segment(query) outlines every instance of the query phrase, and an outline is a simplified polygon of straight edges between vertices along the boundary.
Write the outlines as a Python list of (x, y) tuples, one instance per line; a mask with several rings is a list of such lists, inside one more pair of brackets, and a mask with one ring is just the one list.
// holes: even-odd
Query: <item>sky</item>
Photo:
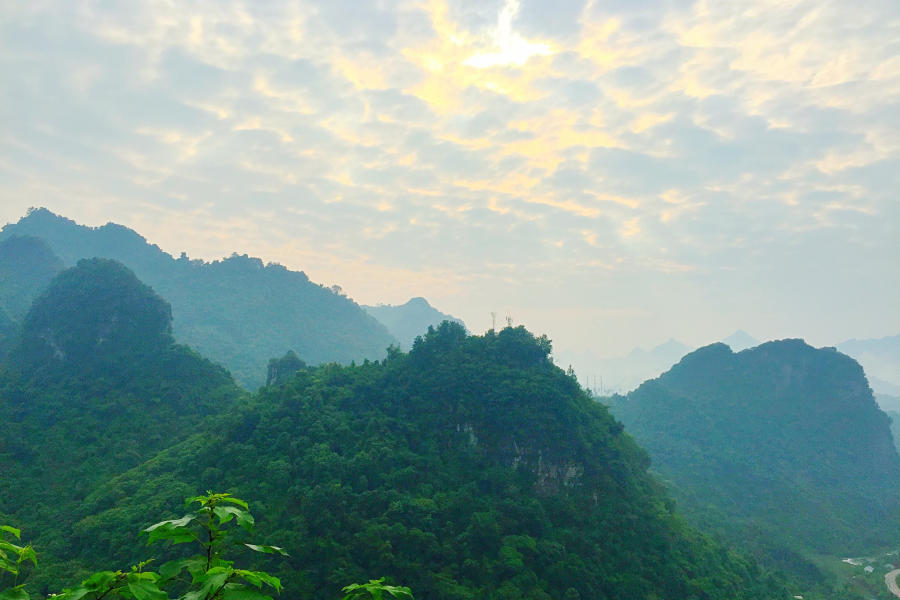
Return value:
[(212, 260), (237, 252), (305, 271), (315, 282), (340, 285), (356, 302), (398, 304), (419, 295), (481, 332), (491, 327), (491, 313), (554, 339), (556, 348), (613, 357), (672, 338), (697, 347), (744, 329), (758, 339), (801, 337), (818, 346), (900, 333), (900, 6), (895, 0), (840, 1), (830, 0), (480, 0), (278, 0), (6, 0), (0, 4), (0, 223), (18, 221), (29, 207), (43, 207), (87, 225), (120, 222), (171, 253)]

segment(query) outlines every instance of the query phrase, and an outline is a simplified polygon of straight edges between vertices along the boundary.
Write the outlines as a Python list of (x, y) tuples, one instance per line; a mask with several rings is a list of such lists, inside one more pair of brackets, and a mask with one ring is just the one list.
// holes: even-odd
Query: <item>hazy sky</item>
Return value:
[(238, 251), (306, 271), (314, 281), (342, 286), (358, 303), (400, 303), (420, 294), (480, 332), (490, 326), (492, 310), (555, 340), (556, 348), (615, 355), (675, 338), (697, 347), (743, 328), (758, 338), (803, 337), (818, 345), (900, 333), (900, 4), (895, 0), (716, 0), (278, 1), (180, 0), (6, 0), (0, 3), (0, 222), (17, 221), (30, 206), (43, 206), (87, 225), (122, 222), (171, 253), (213, 259)]

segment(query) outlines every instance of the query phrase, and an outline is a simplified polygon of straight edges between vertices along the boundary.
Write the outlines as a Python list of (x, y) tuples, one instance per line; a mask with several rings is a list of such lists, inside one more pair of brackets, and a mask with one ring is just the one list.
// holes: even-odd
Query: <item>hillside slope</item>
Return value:
[(85, 260), (57, 276), (28, 312), (7, 363), (0, 367), (0, 513), (25, 529), (38, 552), (58, 561), (52, 576), (63, 579), (83, 571), (83, 562), (62, 560), (70, 555), (69, 540), (75, 523), (85, 516), (83, 500), (112, 477), (139, 465), (158, 452), (195, 434), (205, 419), (230, 409), (243, 393), (225, 371), (183, 346), (176, 345), (171, 335), (171, 311), (168, 304), (135, 277), (134, 273), (113, 260)]
[(38, 238), (27, 236), (11, 236), (0, 241), (0, 356), (4, 352), (9, 340), (14, 337), (19, 325), (29, 308), (33, 299), (43, 291), (51, 281), (64, 267), (62, 262), (43, 241)]
[(439, 311), (430, 305), (426, 299), (420, 297), (411, 299), (404, 304), (395, 306), (391, 305), (363, 306), (362, 308), (384, 325), (393, 336), (399, 340), (402, 348), (407, 351), (411, 348), (416, 337), (424, 335), (430, 326), (436, 327), (445, 320), (457, 323), (465, 327), (464, 323), (459, 319)]
[(411, 587), (416, 598), (501, 599), (777, 599), (788, 598), (785, 589), (751, 562), (722, 548), (685, 526), (647, 472), (647, 457), (603, 407), (584, 395), (577, 383), (549, 361), (549, 342), (517, 327), (475, 338), (457, 324), (445, 323), (406, 353), (394, 352), (382, 363), (302, 368), (286, 384), (262, 389), (255, 401), (223, 420), (214, 435), (194, 438), (168, 450), (92, 494), (84, 503), (94, 516), (76, 524), (72, 547), (80, 558), (126, 565), (143, 555), (135, 532), (165, 508), (177, 513), (185, 490), (224, 489), (255, 500), (254, 511), (267, 517), (259, 521), (257, 535), (285, 547), (290, 557), (273, 559), (269, 566), (286, 583), (286, 597), (333, 599), (345, 582), (383, 576)]
[(308, 364), (383, 358), (387, 347), (396, 341), (386, 328), (349, 298), (310, 281), (304, 273), (291, 271), (278, 264), (265, 264), (259, 259), (238, 255), (209, 263), (183, 256), (177, 260), (128, 228), (113, 223), (95, 228), (83, 226), (42, 209), (32, 211), (17, 223), (5, 226), (0, 234), (0, 241), (16, 235), (30, 235), (42, 238), (66, 264), (71, 266), (80, 259), (97, 257), (115, 259), (125, 264), (172, 305), (175, 338), (229, 369), (239, 382), (251, 389), (264, 385), (268, 360), (293, 349)]
[(613, 398), (612, 411), (650, 453), (655, 468), (670, 482), (674, 493), (691, 520), (749, 546), (778, 565), (817, 578), (816, 568), (804, 558), (813, 553), (848, 556), (899, 542), (896, 524), (900, 516), (900, 460), (894, 448), (888, 418), (877, 406), (859, 363), (833, 349), (814, 349), (800, 340), (783, 340), (734, 354), (725, 344), (716, 344), (697, 350), (659, 378), (647, 382), (626, 397)]

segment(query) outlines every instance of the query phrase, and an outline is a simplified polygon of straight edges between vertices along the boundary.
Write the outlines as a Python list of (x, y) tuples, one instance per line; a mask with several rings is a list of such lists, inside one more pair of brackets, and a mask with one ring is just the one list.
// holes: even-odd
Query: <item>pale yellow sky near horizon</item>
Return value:
[(555, 340), (558, 347), (610, 357), (675, 338), (696, 347), (744, 329), (759, 339), (802, 337), (818, 345), (900, 332), (900, 7), (896, 2), (648, 0), (615, 1), (282, 1), (142, 0), (118, 6), (87, 0), (13, 1), (0, 6), (0, 222), (15, 222), (31, 206), (42, 206), (87, 225), (121, 222), (169, 252), (212, 260), (237, 251), (281, 263), (327, 285), (338, 284), (360, 303), (400, 303), (419, 295), (482, 332), (493, 310)]

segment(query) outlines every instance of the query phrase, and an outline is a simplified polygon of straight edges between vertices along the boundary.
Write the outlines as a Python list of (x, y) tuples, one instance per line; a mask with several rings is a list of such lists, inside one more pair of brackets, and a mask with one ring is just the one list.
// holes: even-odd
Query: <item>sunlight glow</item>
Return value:
[(512, 65), (523, 66), (532, 56), (547, 56), (553, 54), (548, 44), (539, 44), (530, 42), (512, 31), (512, 22), (519, 10), (519, 0), (508, 0), (499, 16), (498, 25), (492, 36), (496, 52), (478, 53), (462, 63), (477, 68), (485, 68), (497, 66)]

